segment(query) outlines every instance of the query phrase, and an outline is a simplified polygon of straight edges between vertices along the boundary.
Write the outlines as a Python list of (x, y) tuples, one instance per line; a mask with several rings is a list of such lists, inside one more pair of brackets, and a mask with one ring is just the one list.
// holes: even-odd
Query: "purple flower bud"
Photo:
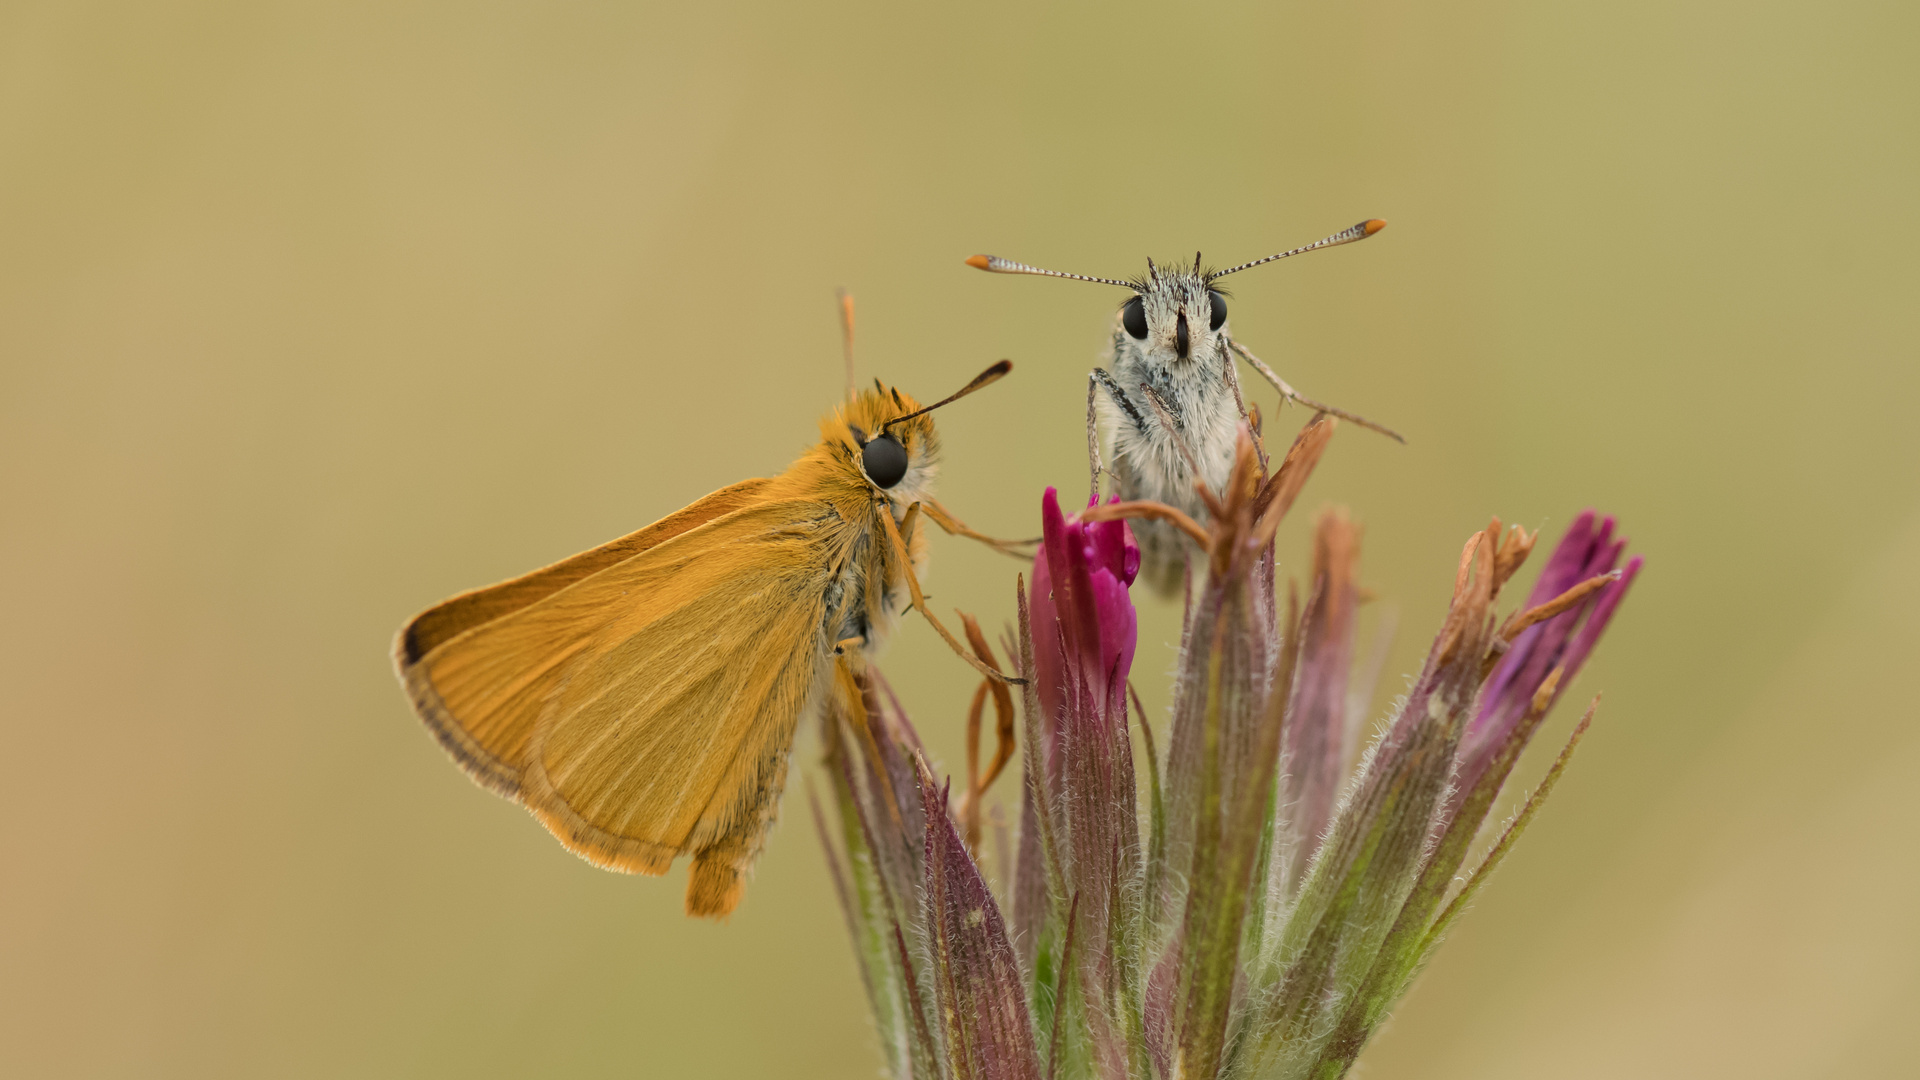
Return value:
[[(1478, 712), (1470, 723), (1460, 750), (1454, 800), (1456, 806), (1512, 739), (1530, 734), (1523, 723), (1530, 713), (1543, 715), (1578, 673), (1642, 565), (1641, 558), (1631, 559), (1617, 580), (1601, 587), (1598, 592), (1563, 612), (1523, 630), (1513, 640), (1482, 687)], [(1526, 608), (1543, 605), (1585, 581), (1614, 571), (1627, 541), (1614, 538), (1615, 521), (1611, 516), (1598, 521), (1592, 510), (1579, 514), (1556, 546), (1528, 598)]]
[(1042, 501), (1043, 546), (1036, 557), (1031, 593), (1035, 631), (1035, 659), (1041, 699), (1048, 707), (1048, 720), (1057, 722), (1073, 693), (1089, 693), (1095, 700), (1074, 703), (1078, 707), (1116, 703), (1124, 731), (1124, 687), (1136, 646), (1137, 619), (1128, 591), (1140, 568), (1140, 552), (1125, 521), (1085, 523), (1066, 519), (1059, 508), (1056, 489), (1048, 487)]

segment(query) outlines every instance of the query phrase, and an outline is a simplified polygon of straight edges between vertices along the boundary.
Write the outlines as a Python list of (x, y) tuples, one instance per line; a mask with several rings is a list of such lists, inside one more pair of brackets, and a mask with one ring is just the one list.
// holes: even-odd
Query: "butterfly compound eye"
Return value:
[(1122, 310), (1122, 323), (1128, 334), (1136, 340), (1145, 340), (1148, 330), (1144, 310), (1143, 298), (1136, 296), (1126, 302)]
[(880, 488), (889, 489), (903, 479), (908, 467), (908, 455), (901, 443), (889, 434), (884, 434), (867, 442), (862, 449), (862, 466), (869, 479)]
[(1210, 329), (1217, 332), (1227, 319), (1227, 306), (1223, 295), (1215, 290), (1209, 292), (1211, 310), (1210, 321)]

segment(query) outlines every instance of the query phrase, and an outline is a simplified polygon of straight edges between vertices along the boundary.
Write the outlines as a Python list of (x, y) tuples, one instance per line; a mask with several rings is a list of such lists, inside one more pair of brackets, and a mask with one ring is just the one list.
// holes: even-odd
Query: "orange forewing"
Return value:
[(416, 616), (395, 636), (394, 663), (420, 717), (454, 759), (480, 784), (510, 799), (519, 795), (518, 763), (531, 732), (532, 710), (507, 711), (489, 723), (477, 715), (458, 719), (448, 708), (420, 665), (427, 655), (450, 640), (487, 623), (522, 610), (571, 585), (723, 515), (747, 506), (770, 480), (759, 477), (734, 484), (640, 530), (544, 568), (498, 584), (460, 594)]

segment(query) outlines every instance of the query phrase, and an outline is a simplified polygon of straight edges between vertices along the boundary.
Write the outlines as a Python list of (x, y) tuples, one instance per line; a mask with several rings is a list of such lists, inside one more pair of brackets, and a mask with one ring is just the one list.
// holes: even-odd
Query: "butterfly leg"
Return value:
[(1090, 478), (1090, 502), (1098, 502), (1100, 495), (1100, 478), (1104, 465), (1101, 457), (1097, 418), (1096, 400), (1099, 384), (1097, 377), (1089, 373), (1086, 420)]
[(1097, 402), (1100, 391), (1104, 388), (1110, 400), (1125, 411), (1139, 429), (1144, 430), (1144, 424), (1136, 406), (1107, 371), (1096, 367), (1089, 374), (1087, 413), (1087, 439), (1091, 485), (1090, 504), (1100, 495), (1100, 478), (1103, 474), (1112, 480), (1116, 488), (1122, 483), (1120, 475), (1105, 464), (1101, 450)]
[(982, 534), (966, 525), (929, 495), (916, 505), (922, 508), (926, 515), (950, 535), (956, 535), (977, 540), (1002, 553), (1023, 560), (1031, 559), (1033, 555), (1032, 546), (1039, 543), (1039, 538), (1016, 540), (1005, 540)]
[(1111, 400), (1125, 412), (1137, 430), (1143, 433), (1149, 429), (1144, 415), (1130, 397), (1109, 372), (1101, 368), (1094, 368), (1091, 373), (1091, 378), (1099, 383), (1107, 392)]
[(1298, 393), (1271, 368), (1237, 341), (1228, 339), (1232, 350), (1237, 353), (1276, 388), (1284, 399), (1293, 401), (1320, 412), (1324, 412), (1387, 436), (1402, 444), (1406, 441), (1404, 437), (1391, 429), (1357, 415), (1314, 400)]
[(1253, 445), (1259, 461), (1261, 479), (1268, 475), (1270, 467), (1260, 430), (1261, 425), (1257, 406), (1250, 412), (1237, 377), (1231, 356), (1223, 366), (1223, 380), (1232, 394), (1241, 419), (1253, 436)]
[[(900, 562), (901, 570), (909, 590), (912, 606), (917, 608), (955, 652), (988, 679), (1007, 684), (1024, 685), (1024, 680), (1010, 677), (988, 666), (966, 649), (932, 612), (926, 603), (912, 565), (912, 560), (902, 536), (902, 527), (896, 524), (890, 511), (883, 505), (878, 513), (888, 534), (891, 546)], [(903, 524), (910, 529), (923, 504), (916, 502), (908, 507)]]

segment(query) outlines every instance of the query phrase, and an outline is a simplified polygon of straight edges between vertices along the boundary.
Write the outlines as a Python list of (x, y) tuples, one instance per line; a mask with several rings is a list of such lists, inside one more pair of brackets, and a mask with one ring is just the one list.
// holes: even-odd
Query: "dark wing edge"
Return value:
[(416, 714), (438, 744), (476, 784), (512, 802), (521, 803), (520, 770), (488, 750), (468, 733), (446, 706), (419, 659), (408, 660), (405, 653), (407, 628), (403, 628), (396, 637), (394, 655), (396, 670)]

